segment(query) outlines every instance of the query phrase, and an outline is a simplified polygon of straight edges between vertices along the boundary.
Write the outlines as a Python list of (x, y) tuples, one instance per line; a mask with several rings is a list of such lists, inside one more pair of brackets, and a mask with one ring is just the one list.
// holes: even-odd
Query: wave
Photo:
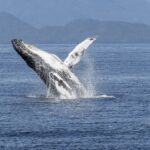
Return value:
[[(114, 100), (115, 96), (113, 96), (104, 94), (102, 95), (88, 96), (81, 97), (73, 99), (69, 99), (70, 100), (74, 100), (89, 99), (112, 99), (113, 98)], [(50, 100), (68, 100), (68, 99), (62, 98), (62, 99), (54, 97), (47, 97), (44, 95), (34, 95), (30, 94), (32, 95), (26, 95), (27, 98), (41, 99)]]

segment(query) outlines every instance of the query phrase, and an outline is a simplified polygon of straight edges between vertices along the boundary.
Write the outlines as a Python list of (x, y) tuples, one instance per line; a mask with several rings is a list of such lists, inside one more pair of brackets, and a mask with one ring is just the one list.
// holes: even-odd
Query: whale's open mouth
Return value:
[(94, 38), (88, 38), (84, 40), (84, 41), (77, 45), (64, 61), (62, 61), (59, 57), (55, 55), (42, 50), (32, 45), (23, 42), (23, 40), (19, 39), (13, 39), (12, 42), (14, 48), (20, 56), (24, 59), (28, 66), (32, 68), (40, 77), (46, 85), (48, 89), (48, 97), (70, 98), (72, 98), (82, 97), (86, 94), (86, 90), (82, 83), (81, 83), (77, 77), (72, 71), (73, 66), (79, 62), (84, 52), (96, 39)]

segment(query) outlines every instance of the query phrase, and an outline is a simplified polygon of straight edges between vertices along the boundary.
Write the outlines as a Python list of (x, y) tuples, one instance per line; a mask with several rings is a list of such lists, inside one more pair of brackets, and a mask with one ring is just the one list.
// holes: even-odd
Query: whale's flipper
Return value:
[(66, 59), (65, 58), (64, 64), (70, 68), (71, 68), (80, 61), (81, 57), (81, 55), (82, 57), (85, 51), (96, 39), (95, 37), (89, 37), (87, 38), (76, 46), (72, 51), (72, 53), (71, 51)]
[(28, 65), (30, 67), (37, 73), (47, 86), (48, 89), (50, 94), (49, 96), (51, 97), (68, 98), (74, 98), (83, 96), (85, 93), (85, 89), (78, 79), (70, 70), (56, 55), (46, 52), (31, 45), (25, 43), (21, 40), (15, 39), (11, 41), (13, 42), (12, 43), (14, 48), (17, 52), (25, 61)]

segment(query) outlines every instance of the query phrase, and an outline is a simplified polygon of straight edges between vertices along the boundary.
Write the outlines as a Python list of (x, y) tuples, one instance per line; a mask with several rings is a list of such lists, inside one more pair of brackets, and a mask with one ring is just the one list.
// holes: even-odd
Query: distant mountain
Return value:
[(45, 41), (48, 39), (49, 41), (46, 42), (50, 42), (63, 43), (70, 42), (76, 42), (81, 40), (88, 36), (93, 36), (93, 35), (98, 37), (97, 42), (100, 43), (141, 43), (150, 42), (150, 26), (144, 24), (132, 23), (121, 22), (105, 21), (102, 22), (94, 20), (77, 20), (75, 21), (70, 23), (62, 27), (48, 27), (41, 29), (41, 33), (45, 34), (44, 35), (43, 39), (46, 38)]
[(150, 0), (43, 0), (45, 1), (39, 0), (30, 0), (30, 2), (27, 2), (27, 0), (0, 0), (0, 11), (6, 11), (13, 14), (19, 18), (24, 20), (26, 22), (31, 24), (36, 27), (53, 26), (60, 25), (64, 25), (69, 22), (78, 19), (82, 19), (89, 18), (101, 21), (120, 21), (136, 23), (141, 23), (150, 24), (150, 16), (149, 18), (150, 10)]
[(13, 38), (20, 38), (27, 39), (33, 41), (38, 33), (37, 29), (26, 23), (20, 20), (14, 16), (10, 14), (6, 13), (0, 13), (0, 43), (6, 43), (11, 42), (9, 41)]
[(100, 21), (88, 19), (84, 20), (77, 20), (69, 23), (64, 26), (58, 26), (46, 27), (39, 29), (36, 28), (18, 19), (12, 15), (5, 13), (0, 13), (0, 43), (8, 43), (14, 38), (21, 38), (28, 42), (33, 43), (75, 43), (80, 41), (84, 39), (85, 37), (90, 36), (98, 36), (98, 38), (97, 42), (100, 43), (150, 43), (150, 26), (143, 24), (133, 23), (109, 21)]

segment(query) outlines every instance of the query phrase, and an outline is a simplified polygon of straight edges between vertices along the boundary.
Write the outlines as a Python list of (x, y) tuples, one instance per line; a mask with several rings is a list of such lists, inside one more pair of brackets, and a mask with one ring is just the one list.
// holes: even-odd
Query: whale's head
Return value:
[(13, 46), (16, 51), (20, 54), (25, 50), (23, 46), (23, 40), (21, 39), (14, 39), (11, 41)]
[(20, 46), (21, 44), (22, 42), (23, 44), (23, 40), (21, 39), (14, 39), (10, 42), (12, 42), (13, 46)]
[(33, 51), (32, 53), (32, 51), (27, 44), (24, 43), (22, 39), (14, 39), (11, 41), (14, 48), (19, 55), (24, 59), (28, 66), (35, 70), (36, 64), (37, 61), (38, 63), (37, 59), (41, 60), (40, 59), (38, 56), (37, 57)]

